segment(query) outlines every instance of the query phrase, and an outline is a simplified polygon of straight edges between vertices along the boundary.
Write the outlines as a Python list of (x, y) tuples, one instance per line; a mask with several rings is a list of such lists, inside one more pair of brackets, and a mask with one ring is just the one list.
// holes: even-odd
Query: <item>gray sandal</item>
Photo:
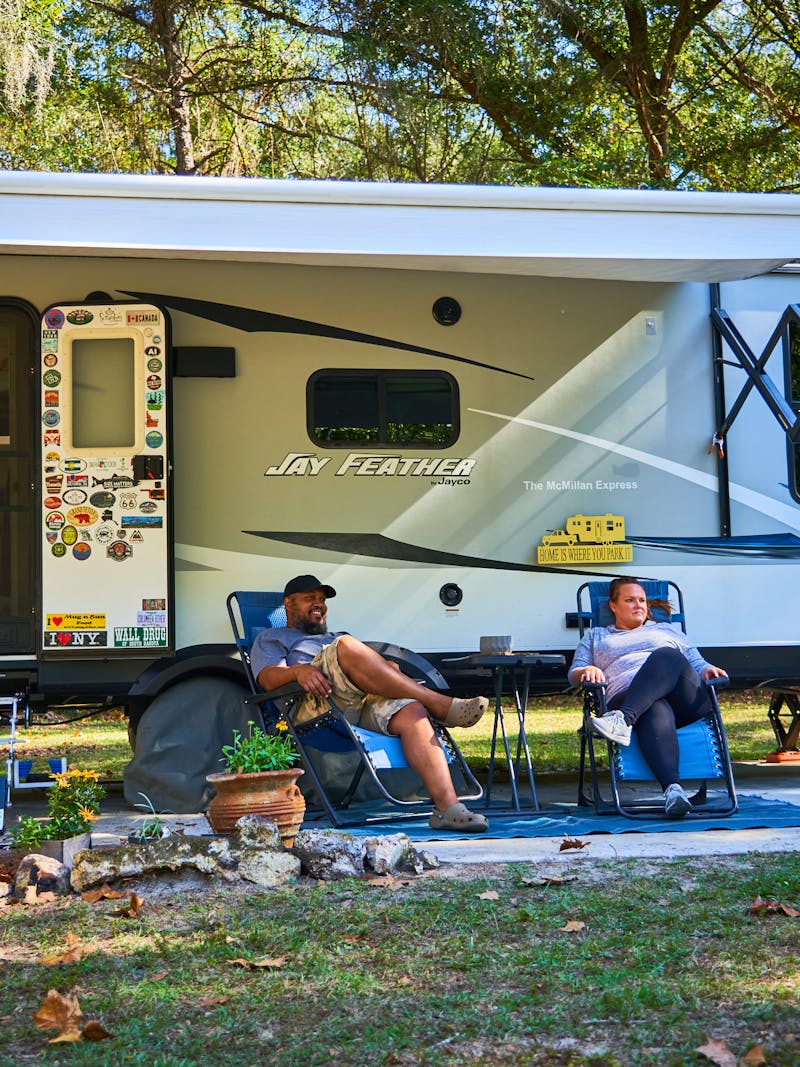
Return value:
[(429, 819), (429, 825), (432, 829), (457, 831), (472, 833), (478, 833), (488, 831), (488, 821), (482, 814), (471, 812), (462, 802), (457, 802), (443, 812), (434, 809)]
[(450, 708), (444, 720), (445, 726), (458, 727), (471, 727), (479, 721), (489, 706), (488, 698), (481, 696), (469, 698), (453, 698)]

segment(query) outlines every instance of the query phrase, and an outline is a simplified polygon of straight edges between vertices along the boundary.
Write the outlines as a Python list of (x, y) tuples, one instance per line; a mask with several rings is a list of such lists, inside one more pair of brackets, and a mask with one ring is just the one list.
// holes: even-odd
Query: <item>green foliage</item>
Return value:
[(18, 847), (35, 847), (45, 840), (62, 840), (88, 831), (98, 812), (104, 789), (99, 783), (97, 773), (89, 770), (71, 769), (65, 772), (54, 774), (55, 785), (49, 789), (47, 794), (49, 818), (45, 821), (28, 816), (22, 816), (17, 824), (10, 831), (14, 844)]
[(225, 763), (227, 773), (254, 773), (272, 770), (282, 770), (290, 768), (298, 761), (299, 755), (293, 747), (290, 736), (268, 735), (251, 721), (249, 725), (249, 734), (245, 737), (236, 729), (232, 745), (223, 746), (221, 762)]

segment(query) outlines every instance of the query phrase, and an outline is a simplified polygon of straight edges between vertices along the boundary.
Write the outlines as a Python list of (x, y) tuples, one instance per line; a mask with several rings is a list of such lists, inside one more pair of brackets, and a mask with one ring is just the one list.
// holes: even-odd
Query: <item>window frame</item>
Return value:
[[(338, 367), (318, 369), (308, 378), (306, 386), (306, 404), (307, 432), (310, 439), (316, 446), (327, 449), (391, 450), (445, 450), (453, 447), (460, 437), (460, 392), (457, 379), (447, 371), (442, 370), (397, 368), (387, 369)], [(419, 441), (414, 443), (400, 443), (387, 440), (388, 419), (385, 383), (390, 379), (413, 379), (428, 378), (446, 382), (450, 388), (452, 430), (446, 442)], [(376, 382), (378, 395), (378, 439), (367, 441), (331, 441), (319, 439), (315, 431), (316, 415), (315, 386), (320, 379), (361, 378)]]
[[(792, 407), (796, 414), (800, 414), (800, 395), (796, 396), (793, 386), (793, 336), (796, 340), (798, 369), (800, 373), (800, 324), (789, 322), (786, 327), (784, 338), (784, 393), (788, 403)], [(795, 445), (787, 435), (787, 479), (790, 495), (795, 502), (800, 502), (800, 443)]]

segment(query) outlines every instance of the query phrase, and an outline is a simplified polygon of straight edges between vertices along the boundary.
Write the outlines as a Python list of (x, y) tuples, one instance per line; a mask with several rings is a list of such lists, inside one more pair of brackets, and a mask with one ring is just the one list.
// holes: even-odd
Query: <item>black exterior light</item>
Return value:
[(440, 601), (447, 607), (454, 607), (461, 603), (463, 596), (463, 591), (456, 583), (450, 582), (445, 584), (440, 588), (439, 595)]
[(437, 299), (433, 304), (432, 311), (435, 320), (442, 326), (451, 326), (456, 324), (459, 320), (461, 316), (461, 307), (458, 301), (454, 298), (448, 296), (444, 296)]

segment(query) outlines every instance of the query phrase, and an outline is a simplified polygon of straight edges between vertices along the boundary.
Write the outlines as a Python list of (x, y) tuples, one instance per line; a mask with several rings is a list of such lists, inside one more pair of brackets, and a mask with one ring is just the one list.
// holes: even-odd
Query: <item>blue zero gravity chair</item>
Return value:
[[(430, 807), (430, 801), (418, 776), (409, 768), (399, 739), (353, 726), (330, 697), (328, 711), (307, 722), (294, 724), (292, 714), (295, 703), (305, 692), (294, 684), (269, 693), (259, 688), (250, 664), (250, 648), (258, 633), (266, 628), (286, 626), (286, 616), (281, 592), (237, 591), (228, 595), (227, 607), (232, 629), (252, 693), (247, 701), (258, 708), (266, 732), (275, 733), (279, 723), (286, 725), (310, 778), (309, 784), (299, 783), (307, 791), (311, 785), (314, 798), (335, 827), (419, 815)], [(474, 800), (484, 793), (445, 726), (432, 719), (438, 739), (445, 753), (459, 800)], [(397, 663), (404, 672), (421, 682), (441, 690), (448, 687), (443, 675), (423, 657), (399, 646), (376, 642), (365, 642), (386, 658)], [(395, 779), (412, 784), (413, 796), (400, 796)]]
[[(664, 813), (663, 794), (643, 756), (634, 732), (630, 746), (620, 746), (594, 734), (590, 719), (606, 713), (605, 684), (585, 682), (582, 687), (583, 709), (578, 803), (585, 806), (593, 804), (598, 814), (619, 814), (632, 818), (647, 818)], [(679, 773), (681, 782), (698, 790), (690, 798), (694, 809), (686, 817), (723, 817), (733, 814), (738, 807), (728, 746), (715, 689), (721, 680), (706, 682), (713, 710), (706, 717), (678, 730), (680, 760)], [(578, 622), (581, 637), (589, 627), (613, 624), (613, 616), (608, 605), (609, 581), (584, 583), (577, 591)], [(656, 621), (677, 624), (686, 633), (685, 613), (682, 592), (674, 582), (644, 580), (639, 582), (649, 600), (669, 602), (671, 589), (678, 601), (678, 611), (666, 610), (653, 606), (651, 612)], [(604, 795), (601, 786), (596, 748), (607, 749), (611, 793)], [(709, 793), (708, 782), (713, 782), (715, 792)]]

